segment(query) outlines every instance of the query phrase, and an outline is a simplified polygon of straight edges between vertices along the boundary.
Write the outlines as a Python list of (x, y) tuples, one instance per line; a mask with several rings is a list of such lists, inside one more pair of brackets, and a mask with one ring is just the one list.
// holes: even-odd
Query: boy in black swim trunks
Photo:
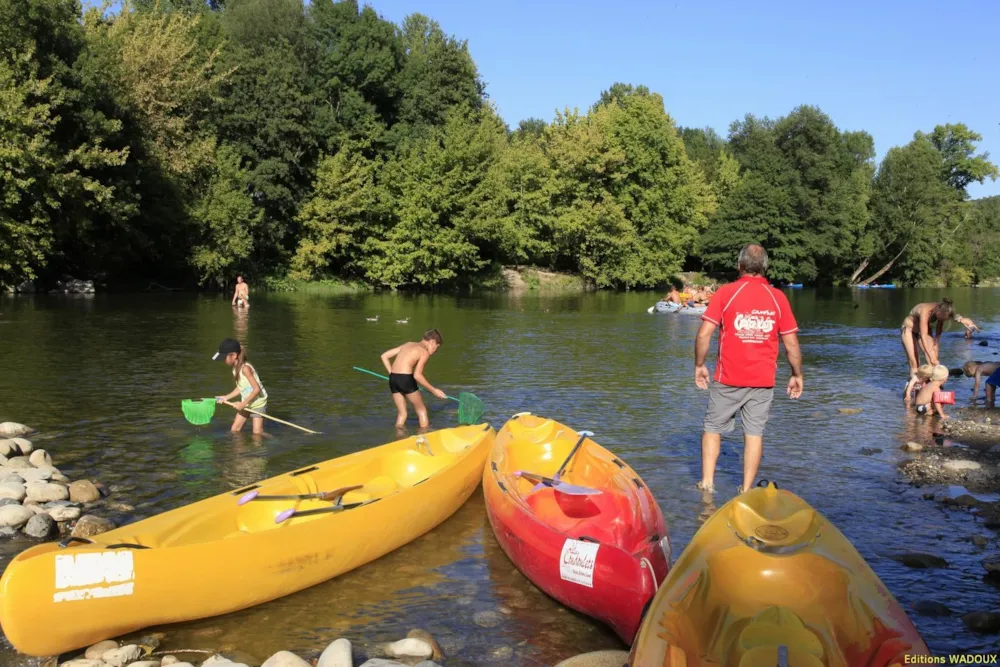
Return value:
[(428, 414), (419, 392), (419, 386), (422, 386), (435, 396), (442, 399), (447, 397), (444, 392), (432, 386), (423, 375), (423, 369), (430, 356), (436, 352), (442, 342), (442, 336), (435, 328), (426, 332), (420, 342), (409, 342), (385, 352), (381, 355), (382, 362), (389, 373), (389, 385), (398, 413), (396, 424), (397, 429), (404, 428), (407, 417), (406, 400), (413, 404), (418, 416), (420, 427), (426, 429), (429, 425)]

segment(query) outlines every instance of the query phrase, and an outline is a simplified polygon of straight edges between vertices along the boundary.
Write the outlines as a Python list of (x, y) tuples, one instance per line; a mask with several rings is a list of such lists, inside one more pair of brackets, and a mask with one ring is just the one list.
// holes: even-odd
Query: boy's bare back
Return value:
[(422, 360), (426, 360), (429, 356), (428, 350), (424, 346), (417, 342), (407, 342), (399, 347), (399, 351), (392, 362), (391, 373), (404, 374), (413, 374), (418, 364)]

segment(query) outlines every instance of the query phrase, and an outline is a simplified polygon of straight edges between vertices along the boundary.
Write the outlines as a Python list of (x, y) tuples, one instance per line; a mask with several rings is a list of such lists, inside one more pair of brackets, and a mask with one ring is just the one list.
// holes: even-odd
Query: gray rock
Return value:
[(962, 619), (968, 629), (973, 632), (985, 634), (994, 634), (1000, 632), (1000, 613), (994, 612), (974, 612), (962, 616)]
[(123, 667), (139, 659), (144, 654), (140, 646), (134, 644), (130, 644), (119, 648), (110, 650), (102, 654), (102, 660), (112, 667)]
[(988, 538), (984, 536), (978, 535), (973, 535), (971, 540), (975, 546), (982, 547), (986, 546), (989, 542)]
[(996, 554), (987, 557), (981, 561), (981, 563), (986, 571), (991, 575), (996, 576), (1000, 576), (1000, 554)]
[(947, 504), (956, 505), (966, 507), (974, 507), (978, 505), (979, 501), (973, 496), (969, 494), (962, 494), (954, 498), (948, 499)]
[(919, 615), (933, 617), (952, 616), (953, 611), (945, 605), (937, 602), (926, 600), (916, 602), (913, 606), (914, 612)]
[(86, 650), (85, 657), (89, 659), (100, 659), (103, 654), (109, 651), (119, 648), (119, 644), (115, 641), (111, 640), (105, 640), (93, 645)]
[(901, 450), (909, 452), (919, 452), (925, 448), (922, 444), (910, 441), (901, 446)]
[(77, 507), (61, 506), (46, 510), (47, 514), (54, 520), (59, 522), (73, 521), (81, 517), (82, 510)]
[(23, 485), (25, 482), (24, 478), (17, 472), (4, 470), (0, 474), (0, 484), (7, 483), (14, 483)]
[(429, 644), (419, 639), (411, 638), (406, 638), (393, 643), (386, 646), (386, 652), (390, 657), (401, 658), (430, 658), (433, 654), (433, 649)]
[(17, 445), (22, 455), (27, 456), (33, 452), (34, 448), (32, 444), (29, 440), (19, 437), (14, 437), (10, 440)]
[(944, 559), (935, 555), (920, 553), (901, 553), (899, 554), (890, 554), (887, 557), (908, 567), (915, 568), (928, 568), (947, 567), (949, 563)]
[(273, 655), (264, 662), (260, 667), (311, 667), (311, 665), (300, 657), (288, 651), (280, 651)]
[(57, 528), (55, 520), (47, 514), (35, 514), (27, 523), (24, 528), (24, 532), (29, 536), (38, 539), (48, 539), (53, 533), (57, 532)]
[(35, 514), (31, 509), (16, 505), (7, 505), (0, 508), (0, 527), (22, 528)]
[(10, 527), (0, 527), (0, 538), (12, 537), (18, 534), (19, 531), (17, 529)]
[(58, 500), (63, 500), (69, 498), (69, 493), (67, 489), (60, 485), (48, 482), (28, 482), (26, 485), (28, 499), (40, 503)]
[(491, 661), (509, 661), (513, 656), (514, 652), (512, 648), (508, 646), (498, 646), (500, 647), (495, 647), (489, 651), (489, 654)]
[(359, 667), (408, 667), (405, 663), (395, 661), (381, 658), (371, 658)]
[(0, 483), (0, 499), (5, 498), (19, 502), (23, 501), (27, 494), (26, 488), (23, 484), (19, 484), (14, 482), (6, 482), (4, 483)]
[(8, 505), (20, 505), (21, 503), (11, 498), (0, 498), (0, 507)]
[(973, 470), (979, 470), (982, 466), (977, 462), (966, 460), (954, 460), (945, 462), (942, 466), (943, 469), (952, 472), (963, 472)]
[[(109, 520), (91, 515), (83, 515), (76, 523), (71, 533), (72, 536), (86, 538), (115, 529), (115, 524)], [(0, 507), (0, 512), (4, 509)]]
[(29, 460), (34, 466), (39, 467), (45, 466), (46, 467), (51, 467), (53, 463), (52, 459), (48, 452), (42, 449), (38, 449), (31, 452), (29, 456)]
[(0, 438), (11, 438), (26, 435), (31, 433), (35, 430), (20, 423), (12, 422), (4, 422), (0, 424)]
[(70, 484), (69, 489), (69, 499), (74, 502), (83, 503), (89, 503), (94, 502), (100, 499), (101, 495), (96, 486), (90, 480), (79, 480)]
[(578, 655), (564, 660), (556, 665), (556, 667), (620, 667), (628, 663), (629, 657), (628, 652), (617, 650), (604, 650)]
[(340, 638), (333, 642), (323, 651), (318, 660), (316, 667), (353, 667), (352, 647), (350, 641), (345, 638)]
[(27, 456), (15, 456), (10, 458), (4, 463), (5, 467), (16, 471), (34, 468)]

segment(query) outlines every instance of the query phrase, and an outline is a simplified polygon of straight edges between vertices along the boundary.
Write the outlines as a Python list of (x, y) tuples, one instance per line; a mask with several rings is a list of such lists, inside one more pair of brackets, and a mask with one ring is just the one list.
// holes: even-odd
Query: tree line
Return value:
[(976, 154), (980, 136), (962, 124), (941, 125), (890, 151), (877, 165), (871, 135), (840, 130), (820, 109), (804, 105), (777, 119), (749, 116), (734, 123), (725, 139), (711, 130), (677, 127), (658, 95), (645, 87), (614, 83), (585, 112), (565, 110), (549, 121), (529, 118), (511, 130), (493, 108), (467, 46), (425, 15), (413, 14), (397, 25), (351, 0), (141, 0), (83, 11), (78, 0), (0, 0), (0, 287), (68, 273), (111, 283), (156, 279), (172, 284), (224, 285), (239, 271), (255, 279), (345, 279), (379, 287), (435, 288), (495, 282), (503, 265), (530, 265), (578, 274), (598, 288), (660, 287), (682, 269), (728, 273), (742, 244), (754, 240), (768, 247), (776, 280), (818, 283), (899, 282), (966, 284), (1000, 277), (1000, 198), (969, 202), (967, 186), (999, 175), (988, 154)]

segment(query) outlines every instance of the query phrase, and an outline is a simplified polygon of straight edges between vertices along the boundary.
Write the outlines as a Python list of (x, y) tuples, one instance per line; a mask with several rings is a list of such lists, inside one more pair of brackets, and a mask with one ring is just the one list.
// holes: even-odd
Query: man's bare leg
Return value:
[(698, 486), (703, 490), (714, 490), (714, 475), (721, 446), (721, 434), (715, 433), (704, 432), (702, 439), (702, 479)]
[(429, 425), (429, 420), (427, 410), (423, 402), (419, 391), (406, 395), (406, 399), (412, 403), (418, 416), (420, 428), (427, 428)]
[(406, 401), (403, 395), (399, 393), (393, 393), (392, 396), (398, 412), (395, 424), (397, 429), (404, 429), (408, 414), (407, 412)]
[(750, 490), (753, 486), (759, 467), (762, 457), (763, 436), (749, 435), (745, 434), (744, 438), (745, 442), (743, 468), (743, 483), (742, 488), (744, 492)]

